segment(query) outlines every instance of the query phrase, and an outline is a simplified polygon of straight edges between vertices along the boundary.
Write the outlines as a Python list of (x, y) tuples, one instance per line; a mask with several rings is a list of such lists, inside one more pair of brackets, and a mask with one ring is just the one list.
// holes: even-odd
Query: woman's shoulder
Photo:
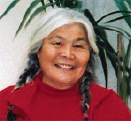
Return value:
[(0, 97), (6, 95), (6, 96), (12, 92), (14, 90), (15, 86), (13, 85), (11, 86), (9, 86), (4, 89), (0, 91)]
[(96, 106), (98, 102), (99, 103), (102, 101), (104, 101), (102, 100), (110, 97), (111, 94), (111, 96), (115, 94), (115, 92), (114, 91), (110, 89), (106, 89), (106, 88), (99, 85), (95, 83), (91, 83), (90, 89), (91, 97), (95, 102), (95, 104)]
[(7, 113), (9, 105), (8, 104), (8, 98), (11, 94), (13, 89), (14, 89), (15, 86), (10, 86), (0, 91), (0, 120), (5, 120), (6, 118)]
[(34, 91), (34, 88), (36, 88), (36, 84), (35, 83), (37, 82), (31, 81), (30, 83), (26, 84), (18, 89), (17, 90), (15, 85), (9, 86), (6, 88), (0, 91), (0, 101), (4, 100), (9, 101), (13, 98), (12, 97), (16, 96), (14, 97), (20, 97), (18, 96), (22, 97), (19, 95), (26, 95), (27, 93), (30, 94)]
[(91, 105), (93, 105), (94, 109), (96, 113), (95, 112), (96, 117), (101, 117), (101, 115), (103, 115), (102, 117), (106, 119), (122, 119), (123, 117), (124, 121), (126, 119), (129, 121), (128, 119), (130, 119), (131, 121), (131, 115), (128, 108), (124, 103), (122, 99), (111, 89), (107, 89), (103, 87), (102, 87), (97, 84), (92, 83), (91, 86), (90, 90), (91, 94)]

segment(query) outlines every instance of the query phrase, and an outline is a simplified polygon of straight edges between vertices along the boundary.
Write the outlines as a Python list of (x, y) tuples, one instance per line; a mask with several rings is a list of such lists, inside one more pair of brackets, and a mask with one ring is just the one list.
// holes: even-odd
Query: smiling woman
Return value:
[(41, 13), (41, 16), (38, 22), (39, 23), (32, 37), (32, 43), (29, 58), (28, 66), (21, 75), (16, 86), (11, 86), (7, 88), (0, 92), (0, 120), (6, 120), (11, 121), (22, 120), (31, 121), (35, 120), (44, 121), (88, 121), (86, 120), (93, 121), (107, 121), (105, 120), (116, 121), (120, 120), (123, 121), (130, 121), (131, 119), (130, 113), (128, 109), (123, 102), (112, 90), (108, 90), (97, 85), (93, 83), (94, 79), (93, 73), (94, 57), (93, 53), (97, 54), (99, 52), (95, 42), (95, 37), (92, 25), (86, 17), (82, 14), (77, 11), (63, 8), (56, 8), (52, 10), (45, 13)]
[(89, 44), (87, 35), (86, 35), (82, 25), (78, 23), (72, 23), (74, 24), (70, 24), (64, 25), (55, 30), (45, 38), (43, 40), (42, 46), (38, 53), (39, 60), (41, 68), (44, 74), (43, 81), (44, 82), (55, 88), (60, 89), (66, 89), (71, 87), (75, 84), (76, 84), (83, 74), (86, 68), (86, 66), (89, 60), (90, 55), (89, 50)]

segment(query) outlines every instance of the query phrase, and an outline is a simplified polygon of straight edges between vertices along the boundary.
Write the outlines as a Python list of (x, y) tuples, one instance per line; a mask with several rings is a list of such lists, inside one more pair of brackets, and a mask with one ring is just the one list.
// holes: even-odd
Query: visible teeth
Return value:
[(58, 65), (62, 68), (69, 69), (74, 68), (72, 66), (64, 65)]

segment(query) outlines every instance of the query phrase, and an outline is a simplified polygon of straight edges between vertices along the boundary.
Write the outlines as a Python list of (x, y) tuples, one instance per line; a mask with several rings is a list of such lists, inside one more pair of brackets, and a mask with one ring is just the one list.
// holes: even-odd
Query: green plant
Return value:
[[(114, 1), (116, 5), (119, 9), (119, 11), (114, 11), (108, 14), (103, 16), (98, 20), (96, 21), (93, 16), (88, 9), (86, 9), (83, 11), (81, 12), (84, 12), (85, 16), (87, 16), (92, 23), (94, 27), (95, 32), (97, 36), (97, 44), (99, 48), (100, 52), (100, 57), (101, 63), (103, 68), (106, 81), (106, 88), (108, 85), (108, 59), (109, 59), (115, 71), (117, 79), (119, 77), (121, 77), (119, 81), (119, 89), (118, 94), (122, 97), (126, 104), (127, 102), (127, 98), (131, 93), (131, 63), (130, 59), (131, 55), (130, 56), (131, 50), (131, 34), (121, 28), (114, 26), (110, 26), (106, 24), (106, 23), (110, 23), (118, 21), (124, 19), (130, 28), (131, 28), (131, 1), (129, 0), (114, 0)], [(49, 2), (48, 4), (44, 4), (47, 2), (44, 0), (34, 0), (27, 9), (24, 15), (23, 19), (20, 24), (17, 31), (16, 32), (16, 36), (24, 26), (25, 29), (28, 26), (35, 16), (36, 16), (42, 11), (46, 11), (46, 8), (49, 7), (55, 7), (53, 6), (62, 7), (68, 7), (72, 9), (76, 9), (80, 10), (82, 5), (80, 1), (76, 0), (49, 0)], [(128, 46), (122, 59), (121, 60), (117, 53), (111, 45), (108, 39), (108, 35), (107, 35), (106, 31), (114, 31), (118, 33), (120, 33), (129, 40)], [(0, 19), (4, 17), (20, 0), (14, 0), (8, 7), (5, 11), (0, 17)], [(105, 23), (105, 25), (101, 25), (103, 19), (107, 18), (108, 17), (112, 15), (115, 18), (110, 20), (106, 22)], [(121, 16), (117, 17), (114, 16), (118, 14), (122, 14)], [(123, 76), (119, 76), (120, 72), (123, 73)], [(124, 63), (123, 64), (122, 67), (120, 63)], [(39, 6), (38, 8), (38, 4), (42, 4)], [(32, 14), (33, 9), (35, 9), (33, 13)], [(121, 62), (119, 61), (120, 59), (121, 61)]]
[[(131, 93), (131, 72), (131, 60), (130, 62), (131, 54), (130, 56), (131, 50), (131, 34), (121, 28), (116, 27), (114, 26), (110, 26), (105, 24), (104, 26), (99, 23), (105, 18), (109, 16), (114, 15), (120, 13), (124, 13), (129, 15), (117, 17), (113, 19), (106, 22), (104, 23), (109, 23), (117, 21), (123, 19), (128, 16), (129, 17), (131, 17), (130, 13), (131, 13), (130, 11), (115, 11), (101, 17), (99, 20), (95, 21), (93, 17), (88, 9), (85, 10), (85, 15), (88, 16), (94, 27), (95, 32), (97, 36), (97, 44), (99, 48), (100, 52), (100, 57), (101, 63), (103, 67), (104, 72), (106, 80), (106, 88), (108, 84), (108, 62), (107, 58), (111, 61), (112, 65), (115, 70), (116, 74), (116, 77), (119, 78), (118, 83), (119, 83), (118, 88), (118, 93), (123, 99), (126, 104), (127, 104), (127, 99)], [(125, 48), (125, 53), (123, 56), (123, 58), (120, 57), (119, 59), (118, 54), (120, 54), (116, 52), (110, 44), (108, 38), (107, 33), (106, 35), (106, 30), (110, 31), (114, 31), (121, 34), (129, 40), (128, 45), (126, 50)], [(119, 63), (118, 60), (121, 60)], [(118, 68), (120, 68), (119, 70), (118, 72)], [(128, 20), (127, 22), (129, 22)], [(121, 74), (123, 75), (120, 75)]]
[[(127, 97), (131, 95), (131, 35), (129, 32), (128, 34), (128, 41), (129, 39), (128, 45), (126, 50), (125, 48), (125, 53), (124, 51), (121, 59), (121, 57), (119, 58), (118, 56), (118, 62), (121, 62), (117, 64), (119, 65), (118, 67), (119, 72), (117, 73), (122, 75), (117, 75), (120, 77), (118, 81), (118, 87), (119, 85), (118, 93), (123, 99), (126, 104), (127, 104)], [(131, 0), (114, 0), (115, 3), (118, 8), (122, 11), (130, 11), (131, 13)], [(120, 18), (124, 18), (126, 22), (130, 28), (131, 30), (131, 14), (129, 13), (122, 13), (123, 16)]]

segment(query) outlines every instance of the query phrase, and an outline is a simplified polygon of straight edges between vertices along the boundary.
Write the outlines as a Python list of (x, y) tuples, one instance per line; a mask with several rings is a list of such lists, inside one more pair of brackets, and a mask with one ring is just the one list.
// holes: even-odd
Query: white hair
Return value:
[(75, 10), (71, 10), (67, 8), (56, 8), (48, 10), (46, 12), (42, 12), (38, 21), (37, 20), (37, 25), (34, 33), (31, 39), (31, 52), (37, 52), (41, 46), (43, 38), (46, 38), (51, 32), (60, 27), (63, 25), (67, 24), (78, 23), (82, 23), (86, 29), (88, 37), (89, 43), (91, 47), (92, 48), (94, 53), (98, 54), (99, 51), (97, 46), (96, 44), (96, 40), (92, 24), (90, 22), (87, 18), (86, 16), (85, 16), (81, 13)]

